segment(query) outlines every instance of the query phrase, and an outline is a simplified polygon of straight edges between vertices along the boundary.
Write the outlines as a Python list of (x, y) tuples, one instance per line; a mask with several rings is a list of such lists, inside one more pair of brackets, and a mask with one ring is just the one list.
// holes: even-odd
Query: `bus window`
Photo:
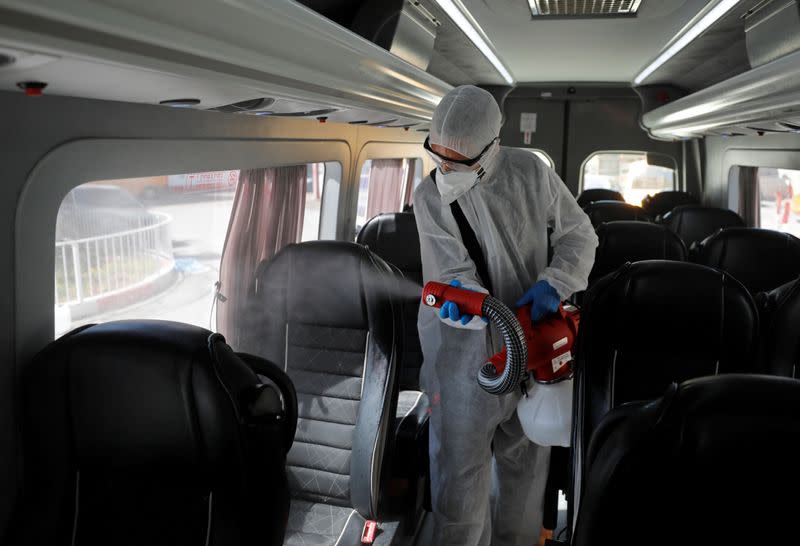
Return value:
[(550, 168), (554, 168), (554, 163), (551, 157), (547, 153), (542, 150), (529, 148), (519, 148), (525, 150), (532, 153), (542, 161)]
[[(588, 189), (600, 188), (614, 190), (620, 192), (628, 203), (639, 206), (644, 197), (663, 191), (675, 189), (677, 177), (677, 168), (673, 159), (665, 155), (640, 152), (611, 152), (595, 152), (584, 161), (581, 178), (581, 191)], [(648, 157), (658, 156), (660, 165), (650, 164)], [(672, 167), (663, 166), (672, 164)]]
[(356, 233), (371, 218), (382, 213), (398, 212), (403, 210), (405, 206), (411, 204), (413, 196), (413, 191), (423, 179), (422, 168), (422, 160), (418, 158), (410, 159), (375, 159), (365, 161), (360, 174), (356, 222)]
[[(263, 259), (270, 256), (287, 243), (319, 239), (322, 224), (330, 224), (322, 198), (339, 200), (330, 189), (338, 191), (339, 163), (314, 163), (305, 165), (264, 169), (218, 171), (89, 182), (74, 188), (63, 200), (56, 218), (55, 270), (56, 336), (83, 324), (130, 318), (144, 318), (173, 320), (215, 329), (212, 315), (216, 284), (220, 277), (223, 250), (239, 263), (243, 254)], [(245, 283), (244, 277), (253, 273), (248, 270), (236, 277), (236, 283)]]
[(760, 203), (759, 222), (760, 227), (787, 232), (800, 237), (800, 170), (769, 168), (757, 168), (757, 177)]

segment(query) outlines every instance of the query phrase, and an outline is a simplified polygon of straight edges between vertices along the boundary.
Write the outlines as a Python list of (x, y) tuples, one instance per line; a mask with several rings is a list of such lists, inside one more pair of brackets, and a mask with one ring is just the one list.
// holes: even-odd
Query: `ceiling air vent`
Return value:
[(643, 0), (528, 0), (533, 17), (577, 17), (581, 18), (592, 17), (622, 17), (635, 16)]
[(271, 98), (257, 98), (255, 99), (251, 99), (217, 107), (212, 109), (220, 112), (233, 113), (248, 112), (267, 107), (274, 103), (276, 101)]

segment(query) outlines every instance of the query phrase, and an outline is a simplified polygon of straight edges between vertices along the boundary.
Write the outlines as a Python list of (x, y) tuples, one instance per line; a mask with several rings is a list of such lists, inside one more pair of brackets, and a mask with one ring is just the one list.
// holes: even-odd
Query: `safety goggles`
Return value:
[(425, 139), (423, 146), (437, 165), (441, 167), (446, 165), (450, 170), (459, 171), (473, 170), (474, 166), (479, 163), (483, 157), (499, 137), (492, 140), (475, 158), (462, 160), (451, 159), (443, 156), (435, 152), (430, 146), (429, 137)]

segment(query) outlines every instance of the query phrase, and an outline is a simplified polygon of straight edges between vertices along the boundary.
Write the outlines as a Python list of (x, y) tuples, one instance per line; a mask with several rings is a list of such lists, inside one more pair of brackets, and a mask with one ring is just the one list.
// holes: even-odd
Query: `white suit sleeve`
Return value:
[(546, 280), (564, 300), (574, 293), (586, 289), (590, 272), (593, 266), (598, 240), (590, 221), (566, 186), (552, 169), (548, 169), (548, 179), (551, 198), (551, 205), (548, 210), (548, 224), (553, 230), (550, 240), (554, 251), (551, 263), (539, 276), (538, 280)]
[[(423, 277), (423, 282), (434, 281), (448, 283), (453, 280), (459, 280), (465, 288), (488, 293), (479, 280), (475, 265), (461, 239), (458, 228), (449, 206), (443, 205), (434, 187), (433, 192), (427, 191), (421, 185), (414, 197), (415, 218), (419, 234)], [(486, 323), (476, 316), (471, 322), (464, 326), (448, 319), (444, 323), (457, 328), (472, 329), (482, 329)], [(434, 184), (428, 178), (423, 184)]]

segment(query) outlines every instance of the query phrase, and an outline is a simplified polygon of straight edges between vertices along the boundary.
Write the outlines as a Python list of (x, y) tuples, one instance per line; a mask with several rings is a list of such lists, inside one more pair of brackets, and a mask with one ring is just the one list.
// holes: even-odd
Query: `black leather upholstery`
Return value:
[(669, 388), (663, 397), (649, 403), (622, 407), (607, 416), (594, 435), (587, 457), (587, 484), (572, 545), (587, 546), (751, 544), (755, 543), (796, 544), (800, 539), (793, 493), (800, 485), (797, 461), (800, 456), (800, 381), (777, 377), (735, 374), (695, 379)]
[(422, 283), (422, 269), (419, 238), (414, 213), (385, 213), (372, 218), (363, 226), (358, 234), (356, 242), (366, 246), (376, 254), (399, 269), (405, 277), (418, 284)]
[(681, 240), (672, 232), (664, 226), (645, 222), (627, 221), (619, 221), (602, 224), (596, 230), (599, 242), (596, 252), (594, 265), (589, 278), (590, 285), (600, 278), (616, 270), (627, 262), (633, 262), (656, 259), (682, 261), (687, 260), (687, 250)]
[(252, 334), (245, 337), (243, 349), (283, 366), (296, 386), (298, 397), (298, 425), (295, 441), (287, 460), (292, 506), (285, 544), (334, 544), (341, 536), (341, 544), (351, 544), (360, 534), (365, 518), (378, 519), (378, 503), (386, 453), (397, 402), (397, 365), (401, 312), (390, 288), (394, 278), (388, 264), (364, 247), (353, 243), (322, 241), (287, 246), (271, 260), (258, 265), (249, 318)]
[(729, 209), (708, 207), (697, 205), (680, 205), (664, 215), (661, 222), (680, 237), (689, 248), (693, 242), (701, 241), (723, 228), (736, 227), (745, 227), (744, 220), (735, 212)]
[(588, 215), (592, 224), (595, 228), (604, 223), (616, 221), (650, 221), (651, 218), (642, 208), (622, 202), (616, 201), (594, 201), (583, 207), (584, 212)]
[(664, 191), (644, 198), (642, 202), (642, 209), (653, 218), (666, 214), (678, 206), (682, 205), (699, 203), (698, 199), (686, 192), (680, 191)]
[(577, 202), (579, 206), (583, 207), (594, 201), (617, 201), (624, 202), (625, 200), (623, 196), (620, 192), (614, 190), (598, 188), (584, 190), (577, 198)]
[(31, 545), (231, 545), (282, 544), (289, 501), (284, 464), (286, 447), (280, 396), (270, 387), (263, 387), (248, 366), (231, 351), (222, 338), (196, 326), (162, 321), (119, 321), (80, 329), (52, 343), (23, 369), (21, 402), (24, 437), (25, 476), (22, 505), (11, 543)]
[(769, 292), (757, 294), (756, 298), (761, 318), (760, 355), (761, 373), (796, 378), (800, 377), (800, 277)]
[(693, 261), (728, 272), (745, 285), (753, 294), (774, 289), (796, 278), (800, 273), (800, 239), (789, 234), (766, 229), (748, 228), (727, 228), (702, 241), (693, 252)]
[[(357, 243), (364, 245), (387, 262), (397, 268), (405, 278), (414, 284), (403, 283), (402, 286), (408, 286), (408, 295), (402, 298), (403, 328), (402, 352), (400, 367), (400, 389), (419, 390), (419, 379), (422, 362), (422, 354), (417, 327), (417, 323), (422, 285), (422, 269), (419, 240), (414, 214), (408, 213), (388, 213), (375, 216), (363, 226), (357, 237)], [(414, 285), (419, 287), (418, 292), (414, 290)]]
[(573, 490), (580, 492), (582, 457), (592, 433), (609, 410), (626, 402), (656, 398), (670, 382), (718, 373), (750, 372), (755, 358), (758, 318), (754, 302), (743, 286), (730, 275), (693, 263), (660, 261), (644, 261), (628, 265), (595, 283), (587, 293), (582, 315), (576, 356), (573, 446)]

